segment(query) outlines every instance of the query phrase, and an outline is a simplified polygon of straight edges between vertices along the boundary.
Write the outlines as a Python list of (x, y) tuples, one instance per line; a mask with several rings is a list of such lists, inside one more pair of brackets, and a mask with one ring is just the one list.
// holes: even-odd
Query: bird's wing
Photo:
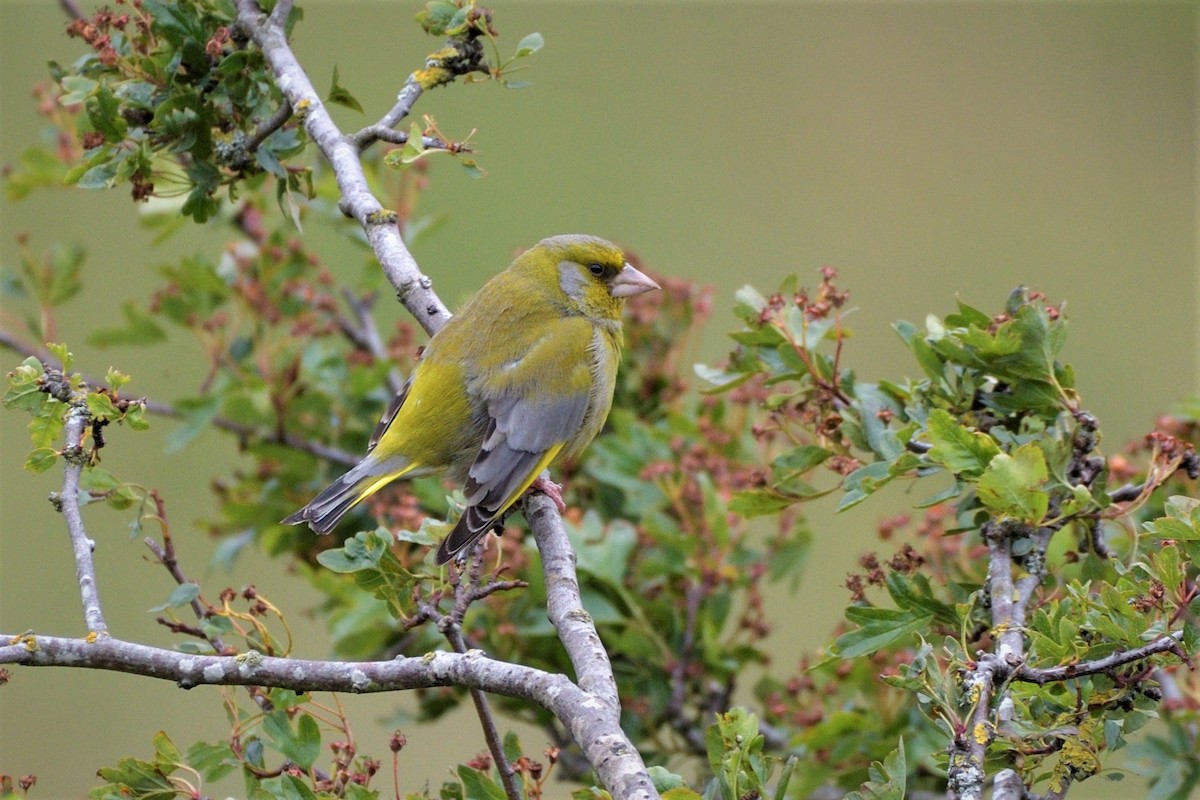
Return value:
[(373, 431), (367, 446), (367, 453), (373, 451), (381, 438), (393, 421), (406, 400), (413, 382), (414, 370), (410, 375), (399, 392), (395, 394)]
[[(593, 334), (591, 324), (556, 326), (555, 334), (542, 337), (519, 362), (489, 382), (484, 391), (489, 397), (486, 403), (487, 428), (480, 450), (470, 469), (463, 490), (468, 505), (455, 528), (439, 548), (438, 563), (442, 563), (483, 535), (523, 493), (556, 456), (580, 434), (591, 401), (593, 374), (590, 341)], [(575, 353), (575, 359), (564, 358), (564, 353)]]

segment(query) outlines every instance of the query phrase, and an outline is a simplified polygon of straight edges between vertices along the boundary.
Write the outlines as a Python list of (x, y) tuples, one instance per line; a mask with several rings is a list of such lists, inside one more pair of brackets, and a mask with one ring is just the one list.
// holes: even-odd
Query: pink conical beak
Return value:
[(613, 297), (625, 298), (661, 288), (654, 280), (627, 263), (615, 277), (610, 284), (610, 291)]

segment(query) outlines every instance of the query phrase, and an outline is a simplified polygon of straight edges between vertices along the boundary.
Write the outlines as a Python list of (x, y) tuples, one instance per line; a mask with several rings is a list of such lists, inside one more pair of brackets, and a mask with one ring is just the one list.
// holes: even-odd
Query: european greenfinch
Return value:
[(307, 522), (314, 531), (328, 533), (351, 508), (394, 480), (441, 472), (462, 486), (467, 505), (457, 523), (437, 549), (436, 564), (442, 564), (464, 552), (501, 521), (508, 510), (531, 486), (547, 491), (562, 508), (556, 486), (538, 480), (542, 472), (558, 460), (579, 453), (601, 429), (611, 408), (622, 341), (621, 313), (625, 298), (660, 288), (656, 282), (626, 262), (623, 252), (609, 241), (587, 235), (563, 235), (545, 239), (516, 258), (507, 270), (495, 276), (432, 337), (409, 379), (377, 426), (362, 460), (283, 523)]

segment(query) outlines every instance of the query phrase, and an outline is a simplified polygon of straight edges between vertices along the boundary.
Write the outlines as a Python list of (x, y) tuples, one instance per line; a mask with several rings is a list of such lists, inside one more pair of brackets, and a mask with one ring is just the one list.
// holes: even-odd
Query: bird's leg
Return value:
[(548, 472), (544, 472), (537, 477), (529, 487), (529, 492), (541, 492), (550, 498), (555, 504), (560, 514), (566, 510), (566, 506), (562, 498), (561, 490), (562, 486), (553, 482), (548, 476)]

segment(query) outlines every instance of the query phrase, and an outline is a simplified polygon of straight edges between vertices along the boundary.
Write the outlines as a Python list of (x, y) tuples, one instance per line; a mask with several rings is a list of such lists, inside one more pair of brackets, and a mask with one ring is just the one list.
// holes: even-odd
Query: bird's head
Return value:
[(623, 252), (612, 243), (597, 237), (585, 235), (561, 235), (545, 239), (521, 257), (540, 273), (540, 278), (555, 285), (566, 305), (571, 309), (590, 317), (618, 319), (624, 298), (661, 288), (656, 282), (627, 263)]

